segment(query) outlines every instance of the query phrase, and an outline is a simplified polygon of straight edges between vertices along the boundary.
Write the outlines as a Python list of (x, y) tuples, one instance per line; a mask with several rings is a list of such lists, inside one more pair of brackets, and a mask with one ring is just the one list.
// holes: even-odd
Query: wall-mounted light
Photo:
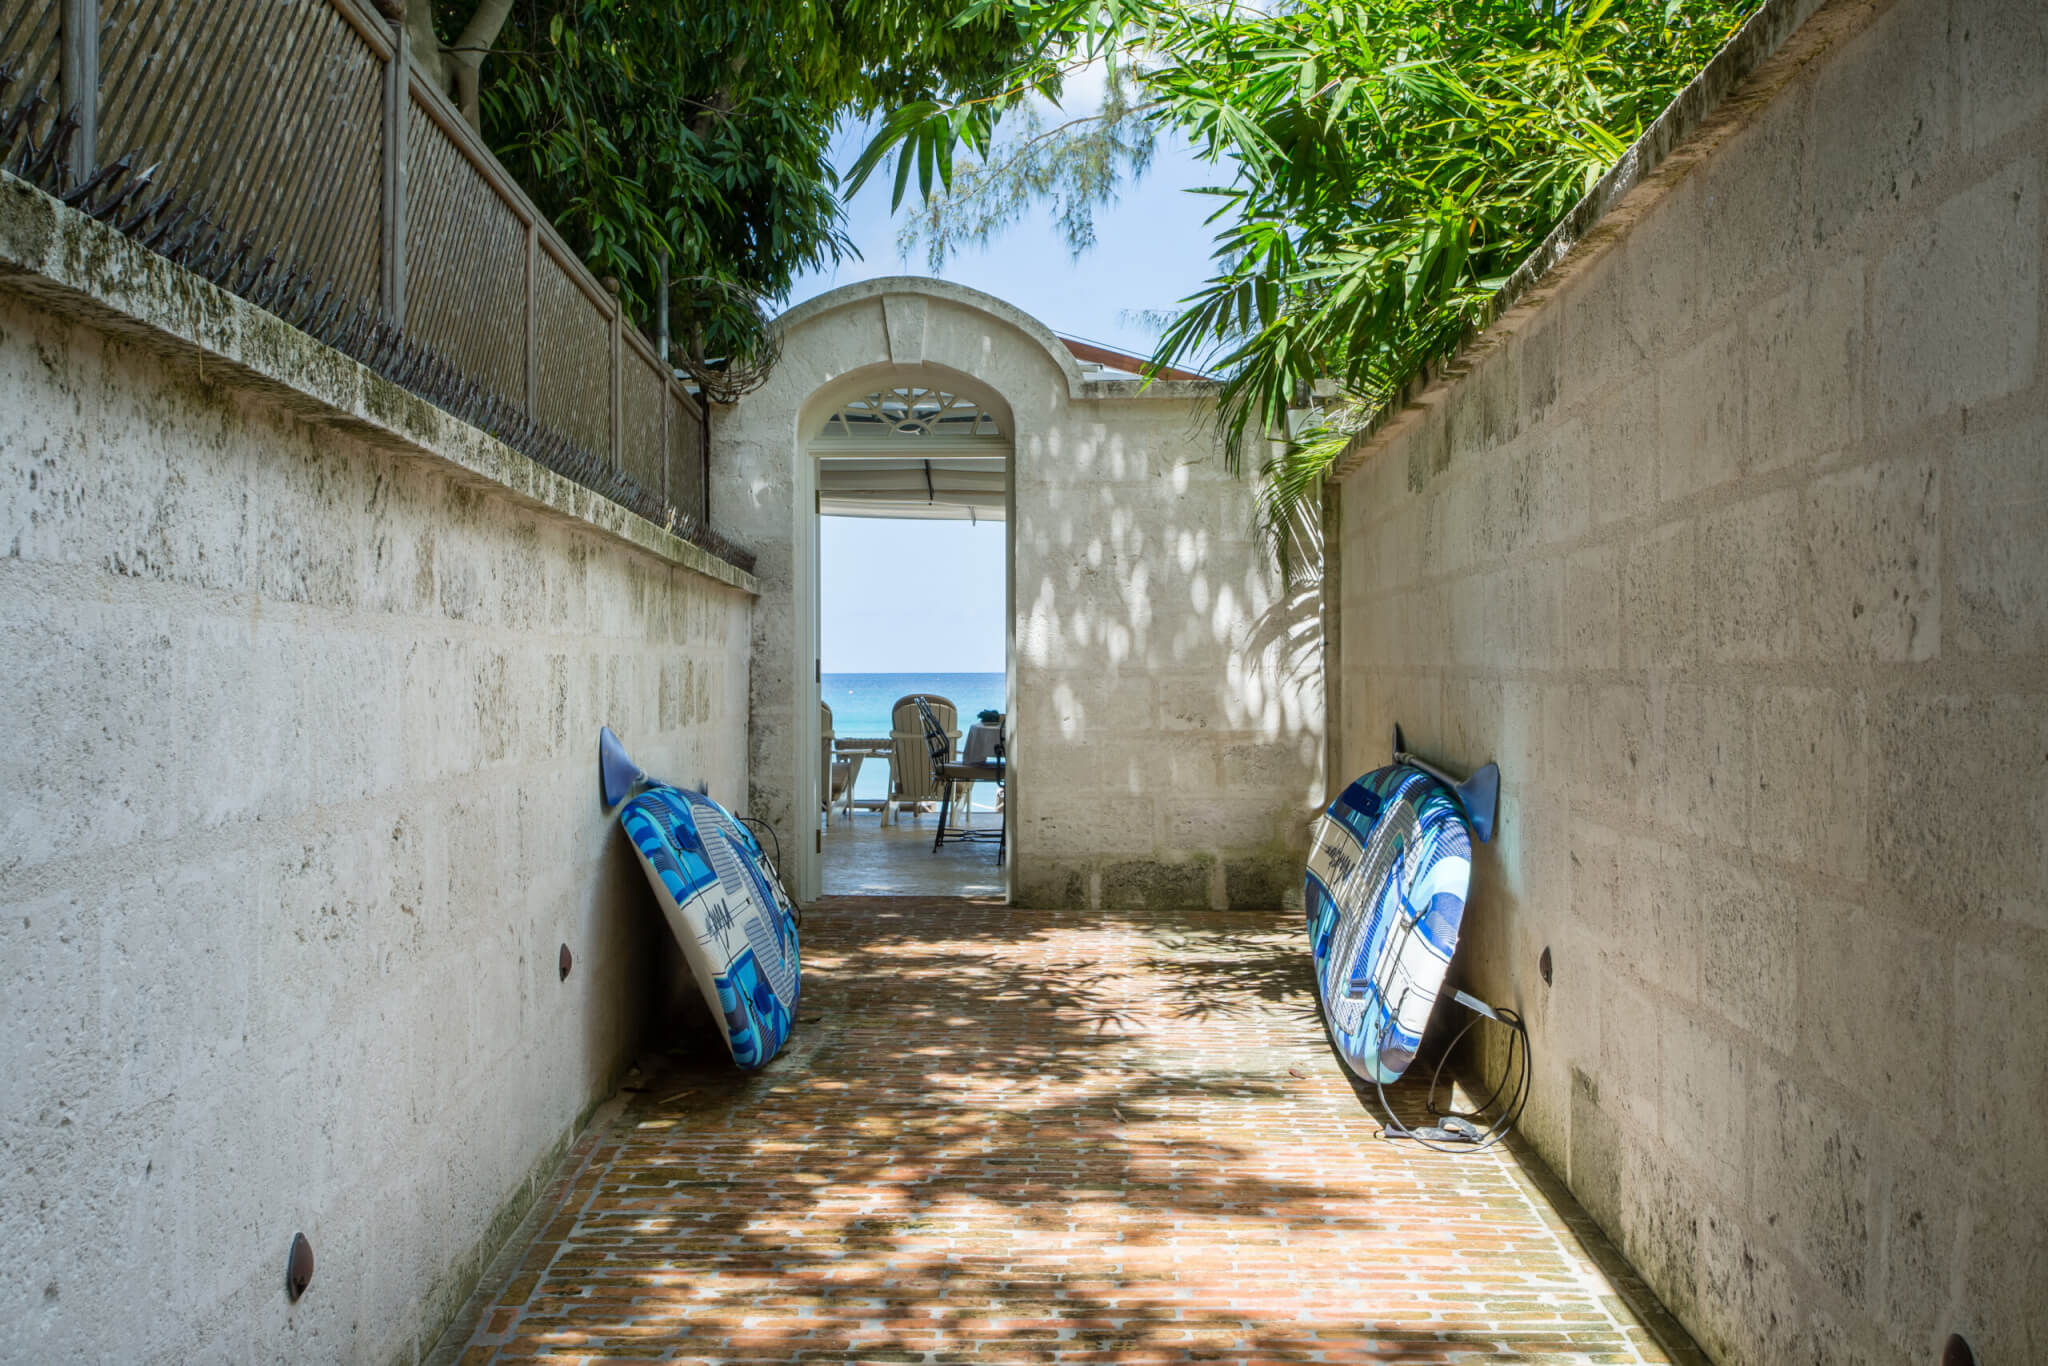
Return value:
[(1551, 950), (1546, 945), (1540, 953), (1538, 966), (1540, 975), (1546, 986), (1551, 985), (1553, 978), (1553, 966)]
[(302, 1231), (294, 1235), (289, 1251), (287, 1267), (287, 1290), (289, 1301), (296, 1302), (304, 1294), (310, 1283), (314, 1273), (314, 1254), (309, 1242)]
[(561, 945), (558, 957), (558, 964), (560, 980), (566, 981), (573, 967), (573, 956), (568, 945), (565, 943)]
[(1951, 1334), (1944, 1345), (1939, 1366), (1977, 1366), (1973, 1350), (1960, 1334)]

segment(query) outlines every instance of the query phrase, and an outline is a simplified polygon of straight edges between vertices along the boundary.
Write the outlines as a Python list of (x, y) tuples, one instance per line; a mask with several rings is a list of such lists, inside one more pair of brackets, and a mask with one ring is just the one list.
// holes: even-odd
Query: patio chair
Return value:
[(914, 817), (921, 804), (937, 802), (941, 794), (931, 775), (928, 745), (918, 705), (921, 696), (948, 737), (948, 758), (959, 737), (956, 706), (948, 699), (934, 695), (907, 695), (892, 706), (892, 718), (889, 791), (884, 810), (884, 825), (892, 822), (898, 809), (909, 807)]
[(831, 806), (845, 795), (851, 776), (851, 765), (849, 761), (835, 756), (835, 735), (833, 713), (829, 705), (820, 702), (821, 759), (820, 764), (820, 800), (829, 826)]
[[(932, 851), (937, 852), (946, 840), (954, 792), (957, 786), (983, 781), (1002, 784), (1006, 776), (1006, 763), (997, 761), (971, 764), (953, 762), (951, 741), (926, 699), (918, 696), (915, 700), (926, 737), (932, 780), (942, 792), (938, 826)], [(996, 831), (976, 830), (967, 825), (952, 832), (955, 841), (986, 841), (992, 832), (998, 845), (997, 864), (1002, 865), (1006, 848), (1006, 814), (1001, 817)]]

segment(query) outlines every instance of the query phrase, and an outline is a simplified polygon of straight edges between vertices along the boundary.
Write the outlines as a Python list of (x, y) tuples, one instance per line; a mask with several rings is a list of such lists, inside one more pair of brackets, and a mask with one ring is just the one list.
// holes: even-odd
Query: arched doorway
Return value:
[[(825, 407), (807, 445), (817, 492), (814, 518), (820, 719), (831, 731), (818, 744), (822, 820), (821, 889), (826, 895), (1004, 895), (1006, 866), (990, 843), (1001, 833), (1000, 789), (985, 782), (941, 789), (930, 781), (926, 746), (916, 717), (896, 714), (897, 704), (912, 693), (931, 697), (961, 759), (988, 747), (991, 730), (977, 727), (977, 711), (1009, 711), (1009, 508), (1012, 453), (1005, 406), (982, 386), (922, 371), (873, 376), (825, 390), (806, 409), (808, 419)], [(973, 834), (935, 850), (932, 841), (940, 826)]]
[[(1011, 901), (1038, 906), (1271, 906), (1297, 878), (1307, 816), (1320, 800), (1321, 704), (1311, 615), (1292, 612), (1252, 535), (1255, 489), (1226, 469), (1215, 438), (1213, 386), (1092, 370), (1042, 323), (1001, 300), (949, 282), (899, 277), (854, 283), (798, 305), (781, 318), (782, 360), (762, 387), (712, 417), (712, 504), (721, 529), (757, 553), (749, 691), (748, 790), (734, 798), (776, 830), (791, 891), (806, 903), (820, 895), (818, 510), (822, 499), (858, 493), (829, 462), (874, 440), (867, 498), (931, 505), (981, 496), (995, 442), (1007, 446), (1004, 489), (1008, 886)], [(911, 421), (934, 451), (969, 438), (956, 466), (935, 455), (927, 489), (923, 454), (900, 455), (880, 433), (893, 419)], [(827, 423), (852, 411), (844, 436), (827, 436)]]
[[(1087, 385), (1079, 362), (1044, 325), (1006, 303), (968, 288), (929, 279), (892, 278), (850, 285), (798, 305), (780, 318), (782, 359), (763, 386), (713, 417), (712, 499), (726, 532), (755, 550), (761, 592), (754, 612), (747, 807), (777, 832), (792, 893), (807, 903), (820, 893), (819, 611), (817, 526), (822, 497), (850, 506), (856, 493), (877, 503), (952, 503), (977, 518), (994, 509), (993, 453), (1001, 451), (1000, 501), (1005, 533), (1006, 710), (1014, 716), (1018, 702), (1016, 484), (1027, 451), (1045, 453), (1057, 442), (1071, 402)], [(1029, 738), (1010, 737), (1008, 883), (1015, 892), (1034, 857), (1019, 825), (1036, 780), (1025, 771)], [(914, 458), (890, 448), (897, 439), (923, 441)], [(924, 490), (924, 459), (932, 458), (932, 486)], [(847, 481), (867, 480), (865, 493)]]

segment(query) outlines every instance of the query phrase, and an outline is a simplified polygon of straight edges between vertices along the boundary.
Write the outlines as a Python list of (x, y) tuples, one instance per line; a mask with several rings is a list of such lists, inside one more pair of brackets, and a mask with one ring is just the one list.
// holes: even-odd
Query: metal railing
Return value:
[(266, 308), (545, 464), (748, 570), (753, 558), (709, 530), (708, 438), (704, 410), (602, 284), (588, 272), (446, 98), (411, 62), (405, 27), (356, 0), (0, 0), (0, 165), (218, 284)]

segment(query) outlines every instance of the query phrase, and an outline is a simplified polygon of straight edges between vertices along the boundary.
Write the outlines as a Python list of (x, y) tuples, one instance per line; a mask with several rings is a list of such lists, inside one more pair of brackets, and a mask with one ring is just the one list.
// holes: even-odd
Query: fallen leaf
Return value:
[(1288, 1072), (1290, 1076), (1305, 1079), (1305, 1074), (1297, 1069), (1289, 1068)]

